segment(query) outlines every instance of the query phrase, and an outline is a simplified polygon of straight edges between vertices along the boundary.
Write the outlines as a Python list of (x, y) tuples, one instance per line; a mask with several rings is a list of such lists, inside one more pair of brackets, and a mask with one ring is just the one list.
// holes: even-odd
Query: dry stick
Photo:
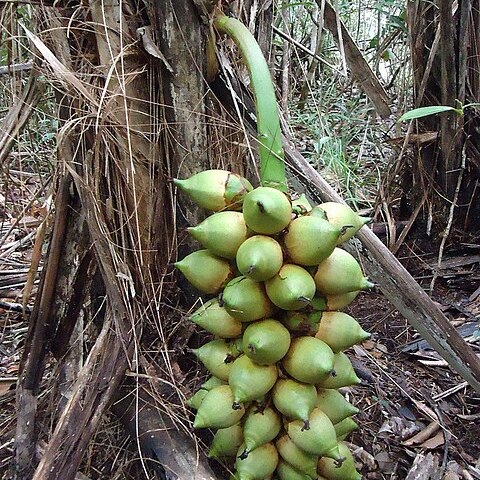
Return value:
[[(324, 18), (325, 26), (330, 32), (339, 48), (344, 50), (346, 60), (354, 78), (372, 102), (379, 115), (383, 117), (388, 117), (391, 113), (389, 105), (390, 100), (385, 90), (365, 59), (343, 23), (336, 13), (335, 10), (329, 2), (325, 0), (325, 7)], [(322, 0), (316, 0), (317, 3), (321, 8)], [(341, 35), (339, 38), (338, 29), (340, 29)]]
[(430, 285), (430, 292), (432, 292), (434, 288), (435, 283), (439, 273), (445, 247), (448, 238), (450, 233), (453, 222), (455, 209), (457, 205), (459, 193), (462, 181), (466, 163), (466, 152), (465, 154), (466, 142), (462, 151), (462, 161), (461, 170), (458, 176), (456, 188), (454, 193), (454, 197), (450, 206), (448, 219), (446, 228), (442, 234), (442, 240), (439, 249), (437, 263)]
[(30, 474), (35, 457), (35, 420), (37, 404), (37, 391), (44, 367), (45, 346), (47, 341), (45, 335), (56, 284), (57, 272), (63, 245), (67, 219), (69, 178), (64, 178), (61, 183), (56, 201), (56, 213), (52, 236), (50, 244), (47, 264), (42, 273), (41, 284), (39, 288), (40, 294), (37, 298), (30, 319), (30, 323), (20, 368), (19, 380), (17, 390), (17, 418), (15, 459), (16, 479), (31, 478)]
[[(459, 374), (478, 392), (480, 392), (480, 360), (466, 342), (416, 281), (369, 228), (362, 228), (357, 235), (362, 244), (358, 249), (364, 261), (365, 267), (372, 280), (377, 284), (388, 299), (420, 334), (448, 363)], [(296, 151), (289, 141), (285, 139), (285, 153), (290, 162), (298, 173), (311, 187), (315, 188), (314, 194), (324, 201), (332, 201), (344, 203), (343, 199), (333, 189), (308, 162), (300, 153)], [(345, 249), (355, 253), (356, 245), (348, 244)]]

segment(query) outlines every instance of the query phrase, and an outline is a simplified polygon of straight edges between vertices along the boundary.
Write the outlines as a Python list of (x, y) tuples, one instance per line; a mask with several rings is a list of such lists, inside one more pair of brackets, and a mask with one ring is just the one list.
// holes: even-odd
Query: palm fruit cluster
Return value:
[(288, 195), (271, 187), (254, 188), (247, 180), (231, 172), (220, 170), (206, 170), (185, 180), (175, 180), (175, 184), (201, 207), (216, 212), (188, 231), (203, 247), (175, 264), (191, 284), (204, 293), (215, 295), (190, 316), (192, 321), (216, 337), (193, 352), (212, 375), (187, 403), (196, 410), (194, 428), (216, 429), (209, 452), (209, 456), (234, 463), (232, 480), (306, 480), (310, 479), (353, 480), (360, 478), (348, 448), (342, 440), (358, 426), (351, 416), (358, 412), (337, 389), (359, 383), (351, 363), (343, 351), (369, 337), (354, 318), (340, 311), (350, 303), (362, 289), (372, 286), (353, 257), (338, 246), (354, 235), (368, 219), (360, 217), (347, 206), (335, 203), (326, 203), (312, 208), (303, 196), (292, 202)]

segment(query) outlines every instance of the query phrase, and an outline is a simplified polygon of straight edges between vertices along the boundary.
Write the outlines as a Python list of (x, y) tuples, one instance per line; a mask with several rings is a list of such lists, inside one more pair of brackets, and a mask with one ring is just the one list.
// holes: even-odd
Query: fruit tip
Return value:
[(185, 180), (180, 179), (176, 178), (173, 178), (172, 182), (173, 180), (174, 185), (181, 188), (184, 184), (187, 181)]
[(374, 283), (370, 281), (365, 277), (364, 276), (363, 282), (361, 286), (362, 291), (363, 290), (370, 289), (376, 286), (375, 283)]
[(248, 457), (249, 453), (250, 452), (246, 449), (237, 457), (241, 460), (245, 460)]
[(326, 452), (323, 456), (329, 457), (329, 458), (333, 459), (336, 466), (340, 467), (346, 459), (346, 457), (342, 456), (339, 449), (338, 444), (337, 445)]
[(196, 429), (203, 428), (206, 426), (204, 421), (200, 416), (199, 418), (198, 413), (194, 420), (193, 424), (193, 428)]
[(369, 224), (373, 222), (373, 217), (360, 217), (362, 222), (362, 226), (365, 225)]
[(308, 419), (306, 420), (304, 420), (304, 424), (302, 428), (301, 429), (302, 432), (306, 430), (309, 430), (310, 428), (310, 424)]

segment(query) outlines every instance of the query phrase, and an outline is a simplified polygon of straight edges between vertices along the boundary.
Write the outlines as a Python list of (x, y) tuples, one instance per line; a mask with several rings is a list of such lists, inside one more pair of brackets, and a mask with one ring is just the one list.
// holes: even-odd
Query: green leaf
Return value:
[(406, 121), (419, 118), (436, 114), (441, 113), (447, 111), (454, 111), (458, 113), (464, 113), (460, 110), (454, 108), (454, 107), (439, 105), (441, 106), (436, 106), (422, 107), (408, 111), (400, 117), (399, 121)]

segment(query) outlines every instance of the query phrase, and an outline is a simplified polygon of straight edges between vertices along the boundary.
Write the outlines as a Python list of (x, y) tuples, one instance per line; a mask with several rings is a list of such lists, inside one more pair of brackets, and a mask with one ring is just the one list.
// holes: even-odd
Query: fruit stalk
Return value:
[(251, 33), (240, 21), (219, 13), (214, 20), (214, 25), (219, 31), (228, 35), (235, 43), (239, 49), (243, 60), (249, 72), (251, 87), (253, 91), (256, 108), (260, 164), (261, 185), (275, 188), (283, 192), (288, 191), (285, 173), (284, 155), (278, 111), (275, 93), (269, 69), (260, 47)]

